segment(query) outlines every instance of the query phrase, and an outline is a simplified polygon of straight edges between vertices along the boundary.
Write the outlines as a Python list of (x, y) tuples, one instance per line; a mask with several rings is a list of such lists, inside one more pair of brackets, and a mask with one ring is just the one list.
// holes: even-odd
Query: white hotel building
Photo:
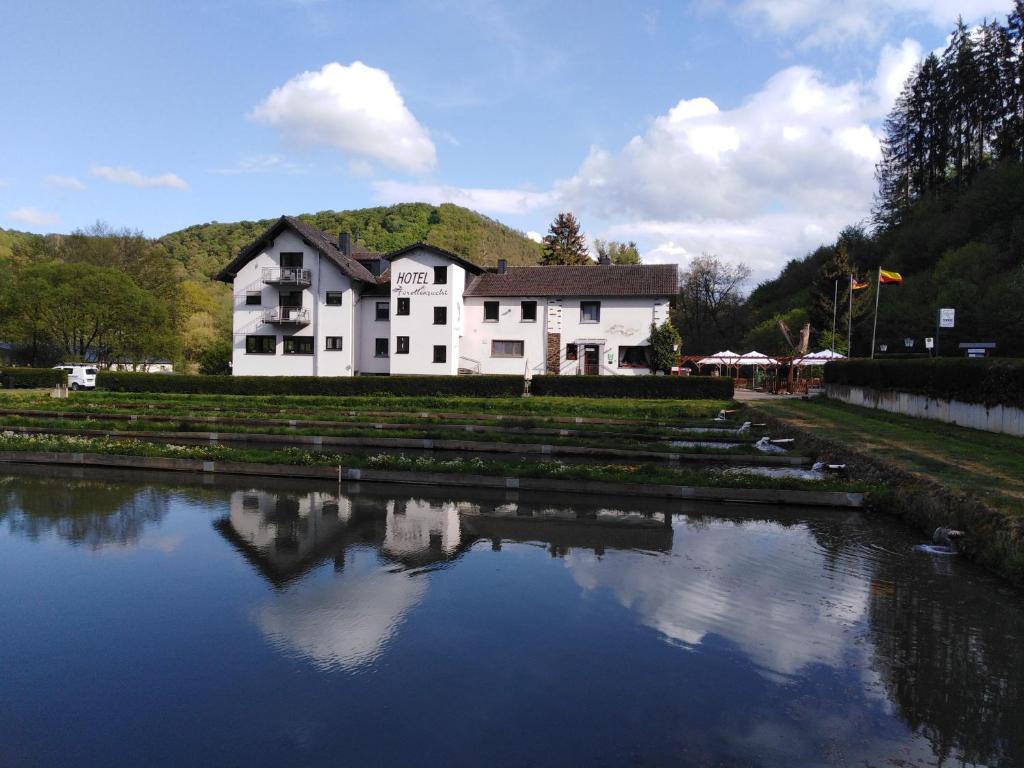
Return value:
[(384, 255), (355, 249), (347, 233), (333, 238), (296, 218), (283, 217), (243, 250), (217, 277), (233, 285), (233, 374), (238, 375), (346, 376), (372, 374), (556, 374), (631, 375), (648, 373), (649, 326), (666, 321), (679, 282), (675, 265), (621, 265), (506, 267), (488, 270), (435, 246), (418, 243)]

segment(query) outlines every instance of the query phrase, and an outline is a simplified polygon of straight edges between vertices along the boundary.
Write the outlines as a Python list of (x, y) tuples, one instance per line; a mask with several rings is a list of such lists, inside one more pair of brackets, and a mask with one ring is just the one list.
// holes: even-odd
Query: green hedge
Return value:
[(860, 359), (829, 363), (825, 366), (824, 383), (867, 387), (882, 390), (893, 390), (927, 395), (933, 398), (994, 406), (1003, 405), (1024, 408), (1024, 360), (995, 358), (977, 359), (955, 358), (942, 358), (934, 360), (880, 360)]
[(61, 370), (46, 368), (0, 368), (0, 387), (7, 388), (50, 388), (67, 383), (67, 374)]
[(650, 375), (628, 376), (622, 375), (604, 376), (556, 375), (533, 376), (530, 391), (535, 396), (563, 396), (650, 399), (712, 399), (727, 400), (733, 398), (734, 388), (732, 379), (727, 377), (689, 376), (658, 376)]
[(441, 395), (464, 396), (522, 396), (524, 388), (523, 377), (510, 375), (330, 377), (282, 376), (278, 377), (157, 374), (101, 371), (97, 377), (97, 388), (116, 392), (266, 395), (341, 395), (352, 396), (378, 394), (425, 396)]

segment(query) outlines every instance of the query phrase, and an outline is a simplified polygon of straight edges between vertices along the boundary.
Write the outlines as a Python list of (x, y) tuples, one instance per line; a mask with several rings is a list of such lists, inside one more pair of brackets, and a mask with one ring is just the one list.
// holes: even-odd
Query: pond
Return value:
[(1020, 596), (967, 562), (912, 551), (921, 538), (892, 521), (857, 512), (502, 494), (380, 485), (294, 483), (99, 471), (26, 470), (0, 479), (0, 765), (505, 765), (714, 766), (1024, 764), (1024, 612)]

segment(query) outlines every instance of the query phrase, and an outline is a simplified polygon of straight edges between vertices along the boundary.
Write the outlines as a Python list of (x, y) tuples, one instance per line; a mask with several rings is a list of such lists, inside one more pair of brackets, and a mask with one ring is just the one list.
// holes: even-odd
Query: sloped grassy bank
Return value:
[[(906, 469), (894, 461), (871, 454), (869, 446), (861, 447), (836, 436), (838, 431), (823, 423), (815, 423), (815, 413), (793, 413), (791, 408), (779, 409), (769, 407), (749, 409), (746, 414), (776, 431), (785, 431), (795, 436), (802, 447), (827, 461), (847, 464), (847, 477), (863, 483), (867, 489), (866, 506), (870, 510), (901, 518), (928, 536), (938, 527), (945, 526), (964, 530), (967, 534), (960, 545), (964, 554), (1020, 587), (1024, 587), (1024, 501), (1017, 507), (985, 498), (975, 489), (963, 489), (949, 484), (939, 465), (933, 474), (928, 475)], [(840, 406), (843, 411), (858, 410), (852, 406)], [(934, 428), (929, 423), (921, 428)]]

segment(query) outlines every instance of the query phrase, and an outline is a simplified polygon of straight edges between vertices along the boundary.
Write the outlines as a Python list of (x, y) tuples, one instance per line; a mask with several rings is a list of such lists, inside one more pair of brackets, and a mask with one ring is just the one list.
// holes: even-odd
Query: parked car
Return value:
[(97, 369), (92, 366), (73, 364), (62, 364), (53, 368), (62, 370), (66, 372), (68, 377), (68, 385), (70, 389), (74, 390), (95, 388)]

